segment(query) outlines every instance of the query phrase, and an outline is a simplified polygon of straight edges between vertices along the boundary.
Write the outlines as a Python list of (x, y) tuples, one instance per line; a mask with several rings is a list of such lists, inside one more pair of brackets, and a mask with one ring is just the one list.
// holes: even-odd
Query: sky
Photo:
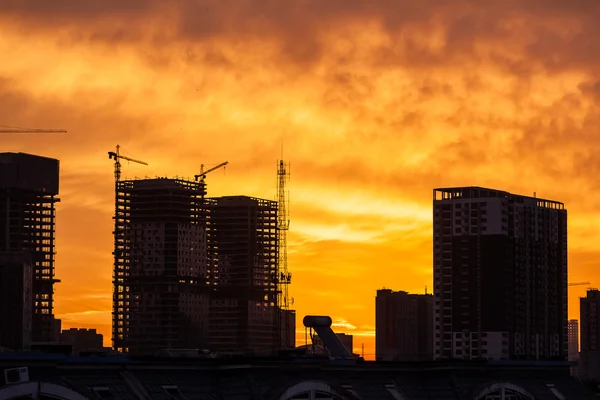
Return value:
[[(477, 185), (562, 201), (569, 210), (569, 279), (598, 285), (600, 199), (592, 194), (599, 189), (600, 159), (600, 3), (596, 0), (438, 0), (298, 0), (158, 1), (1, 0), (0, 5), (0, 125), (68, 129), (68, 134), (0, 135), (2, 151), (22, 151), (61, 159), (61, 183), (57, 225), (56, 312), (64, 327), (97, 327), (110, 344), (112, 220), (114, 195), (113, 166), (106, 153), (120, 144), (126, 155), (149, 162), (148, 166), (124, 163), (122, 177), (193, 176), (203, 163), (208, 166), (229, 160), (230, 165), (207, 176), (209, 196), (242, 194), (275, 199), (277, 158), (291, 163), (289, 262), (299, 332), (305, 314), (331, 315), (338, 331), (354, 334), (355, 351), (364, 343), (367, 358), (374, 352), (374, 306), (376, 290), (383, 287), (420, 294), (432, 286), (432, 191), (433, 187)], [(569, 317), (578, 319), (579, 297), (585, 295), (586, 285), (569, 288)]]

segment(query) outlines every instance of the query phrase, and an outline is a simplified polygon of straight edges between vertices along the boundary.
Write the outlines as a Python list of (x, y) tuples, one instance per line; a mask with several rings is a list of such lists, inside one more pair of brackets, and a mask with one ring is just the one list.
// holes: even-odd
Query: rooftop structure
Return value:
[(49, 355), (28, 355), (1, 353), (0, 358), (0, 371), (11, 383), (7, 385), (0, 382), (0, 398), (12, 398), (40, 393), (55, 399), (80, 400), (102, 398), (127, 399), (247, 399), (266, 400), (325, 399), (348, 400), (366, 399), (389, 400), (487, 400), (492, 399), (549, 400), (566, 399), (591, 400), (596, 398), (582, 383), (570, 377), (567, 363), (497, 362), (445, 362), (391, 363), (375, 362), (351, 363), (326, 359), (300, 357), (295, 359), (261, 358), (235, 359), (131, 359), (110, 356), (90, 358)]

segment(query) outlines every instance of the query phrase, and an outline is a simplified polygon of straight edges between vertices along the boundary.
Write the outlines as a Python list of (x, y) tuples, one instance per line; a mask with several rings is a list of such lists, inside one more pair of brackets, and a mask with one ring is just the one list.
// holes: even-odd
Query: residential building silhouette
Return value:
[(567, 324), (567, 212), (563, 203), (532, 197), (516, 195), (503, 191), (478, 187), (458, 187), (454, 188), (434, 189), (433, 209), (434, 213), (434, 265), (435, 329), (434, 334), (435, 358), (542, 359), (566, 359), (568, 351)]

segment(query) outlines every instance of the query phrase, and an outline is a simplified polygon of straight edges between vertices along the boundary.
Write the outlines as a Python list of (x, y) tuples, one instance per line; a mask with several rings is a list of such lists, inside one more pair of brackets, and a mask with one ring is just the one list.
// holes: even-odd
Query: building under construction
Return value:
[(251, 351), (270, 350), (280, 347), (281, 337), (280, 315), (278, 304), (278, 267), (277, 202), (243, 196), (229, 196), (207, 200), (208, 217), (207, 224), (207, 244), (211, 282), (214, 288), (211, 299), (209, 327), (210, 349), (217, 351)]
[[(31, 339), (35, 342), (58, 340), (53, 335), (53, 284), (59, 281), (55, 279), (55, 204), (60, 201), (57, 197), (59, 190), (59, 160), (22, 153), (0, 153), (0, 253), (25, 253), (31, 264), (32, 285), (31, 290), (32, 299), (14, 298), (18, 304), (32, 304)], [(15, 288), (21, 284), (15, 283)]]
[(113, 343), (115, 349), (133, 354), (151, 354), (165, 348), (205, 348), (206, 344), (208, 305), (208, 285), (204, 197), (205, 191), (202, 183), (178, 179), (159, 178), (139, 180), (117, 181), (116, 186), (113, 316)]

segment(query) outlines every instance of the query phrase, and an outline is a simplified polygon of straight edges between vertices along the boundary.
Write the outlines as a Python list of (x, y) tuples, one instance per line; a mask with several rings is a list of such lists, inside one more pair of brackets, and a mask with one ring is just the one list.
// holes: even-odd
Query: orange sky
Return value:
[[(432, 284), (432, 187), (456, 185), (479, 185), (563, 201), (569, 210), (570, 280), (600, 284), (597, 268), (600, 215), (598, 198), (588, 193), (598, 189), (600, 134), (600, 3), (596, 0), (492, 0), (482, 3), (464, 0), (305, 0), (149, 1), (5, 0), (0, 2), (0, 125), (69, 129), (67, 135), (0, 135), (1, 151), (23, 151), (61, 159), (61, 198), (57, 226), (57, 262), (56, 311), (66, 327), (97, 327), (110, 341), (113, 187), (112, 165), (106, 153), (118, 143), (133, 157), (149, 161), (149, 167), (124, 164), (124, 177), (194, 175), (201, 165), (230, 161), (228, 168), (208, 176), (210, 196), (243, 194), (275, 199), (275, 164), (283, 142), (285, 158), (291, 163), (291, 221), (289, 260), (299, 327), (304, 314), (328, 314), (346, 327), (338, 329), (354, 334), (356, 349), (364, 342), (367, 355), (373, 352), (375, 289), (383, 287), (420, 293)], [(578, 297), (585, 294), (585, 285), (570, 289), (569, 317), (578, 318)]]

